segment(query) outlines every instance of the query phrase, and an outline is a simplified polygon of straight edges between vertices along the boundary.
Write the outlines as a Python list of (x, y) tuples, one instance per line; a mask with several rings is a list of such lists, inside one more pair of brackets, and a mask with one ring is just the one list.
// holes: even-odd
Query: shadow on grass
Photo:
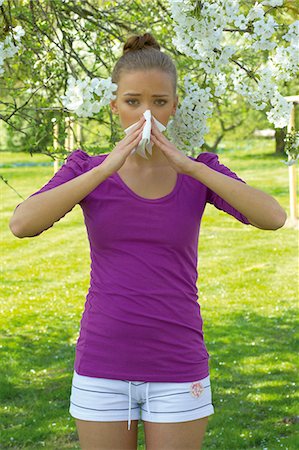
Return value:
[[(294, 429), (298, 419), (294, 416), (295, 406), (295, 399), (296, 355), (295, 323), (296, 313), (290, 309), (280, 317), (265, 317), (252, 312), (244, 311), (225, 318), (225, 323), (213, 330), (214, 339), (208, 346), (208, 350), (211, 356), (210, 364), (212, 390), (215, 413), (211, 427), (213, 440), (207, 443), (207, 448), (235, 449), (252, 448), (280, 448), (279, 442), (292, 433), (292, 426), (286, 426), (287, 422), (292, 423)], [(272, 432), (267, 435), (269, 428)]]
[(287, 160), (287, 155), (284, 153), (277, 153), (274, 151), (270, 153), (265, 151), (266, 152), (254, 153), (242, 153), (238, 154), (238, 160), (251, 160), (260, 159), (271, 160), (276, 159), (281, 160)]
[[(207, 344), (210, 355), (211, 382), (215, 414), (210, 416), (208, 431), (205, 438), (204, 448), (230, 450), (260, 448), (281, 448), (279, 443), (291, 436), (297, 426), (291, 419), (287, 424), (285, 418), (293, 419), (295, 407), (294, 392), (296, 342), (294, 336), (296, 312), (290, 309), (283, 312), (283, 316), (266, 317), (247, 310), (242, 311), (223, 317), (223, 322), (214, 327), (212, 332), (213, 340)], [(18, 323), (10, 322), (11, 332), (2, 332), (1, 383), (2, 426), (0, 448), (79, 448), (78, 439), (74, 420), (68, 412), (75, 351), (75, 345), (67, 342), (73, 342), (73, 321), (57, 325), (57, 316), (47, 327), (46, 333), (39, 330), (39, 325), (32, 315), (32, 323), (26, 322), (25, 326), (36, 324), (35, 331), (26, 332), (25, 328), (20, 329)]]

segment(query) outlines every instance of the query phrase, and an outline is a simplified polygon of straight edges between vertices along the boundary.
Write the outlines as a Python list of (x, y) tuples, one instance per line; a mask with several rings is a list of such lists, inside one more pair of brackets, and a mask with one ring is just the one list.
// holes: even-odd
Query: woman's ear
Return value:
[(118, 109), (116, 105), (116, 100), (111, 100), (110, 102), (110, 106), (113, 114), (118, 114)]
[(176, 113), (177, 106), (179, 101), (178, 95), (176, 95), (176, 97), (173, 108), (172, 115), (175, 115)]

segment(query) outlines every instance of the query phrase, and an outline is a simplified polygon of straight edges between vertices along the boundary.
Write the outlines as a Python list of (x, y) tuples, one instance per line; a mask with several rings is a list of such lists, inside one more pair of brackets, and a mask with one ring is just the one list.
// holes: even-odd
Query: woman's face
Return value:
[(178, 95), (174, 97), (173, 92), (172, 80), (167, 73), (155, 69), (154, 70), (127, 72), (122, 74), (119, 81), (116, 95), (118, 97), (110, 102), (112, 112), (119, 115), (121, 125), (123, 130), (139, 120), (145, 111), (149, 109), (152, 115), (166, 127), (169, 120), (170, 116), (175, 114), (176, 108), (178, 101)]

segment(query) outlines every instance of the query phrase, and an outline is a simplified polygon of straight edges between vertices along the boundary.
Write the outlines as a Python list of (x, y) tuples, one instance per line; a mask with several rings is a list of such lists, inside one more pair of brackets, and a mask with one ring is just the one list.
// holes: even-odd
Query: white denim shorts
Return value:
[(79, 375), (74, 369), (71, 391), (69, 412), (73, 418), (90, 421), (119, 421), (128, 420), (128, 430), (130, 430), (131, 420), (137, 420), (141, 419), (149, 422), (168, 423), (184, 422), (205, 417), (214, 413), (209, 375), (202, 379), (191, 382), (149, 382), (90, 377)]

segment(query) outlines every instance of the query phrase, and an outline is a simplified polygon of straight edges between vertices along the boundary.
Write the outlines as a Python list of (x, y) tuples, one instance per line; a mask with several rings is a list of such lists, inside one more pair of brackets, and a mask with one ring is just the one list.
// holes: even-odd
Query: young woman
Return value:
[(147, 159), (132, 151), (140, 141), (145, 120), (143, 114), (148, 108), (155, 118), (166, 126), (178, 103), (176, 68), (170, 57), (160, 51), (160, 46), (151, 34), (131, 36), (125, 44), (123, 54), (113, 70), (112, 81), (118, 84), (117, 98), (111, 102), (112, 112), (118, 115), (122, 129), (138, 122), (110, 153), (92, 156), (80, 149), (72, 151), (66, 162), (47, 184), (16, 207), (9, 226), (16, 237), (36, 237), (63, 217), (78, 203), (82, 208), (91, 249), (91, 278), (76, 348), (69, 412), (75, 418), (82, 450), (137, 449), (138, 420), (143, 419), (147, 450), (193, 450), (201, 448), (209, 416), (214, 413), (209, 373), (209, 355), (204, 342), (203, 325), (197, 293), (197, 257), (200, 223), (207, 202), (226, 212), (244, 224), (274, 230), (283, 227), (287, 214), (273, 197), (248, 185), (227, 167), (220, 163), (217, 155), (209, 152), (200, 153), (197, 158), (187, 156), (173, 145), (158, 129), (153, 120), (151, 138), (153, 145), (152, 156)]

